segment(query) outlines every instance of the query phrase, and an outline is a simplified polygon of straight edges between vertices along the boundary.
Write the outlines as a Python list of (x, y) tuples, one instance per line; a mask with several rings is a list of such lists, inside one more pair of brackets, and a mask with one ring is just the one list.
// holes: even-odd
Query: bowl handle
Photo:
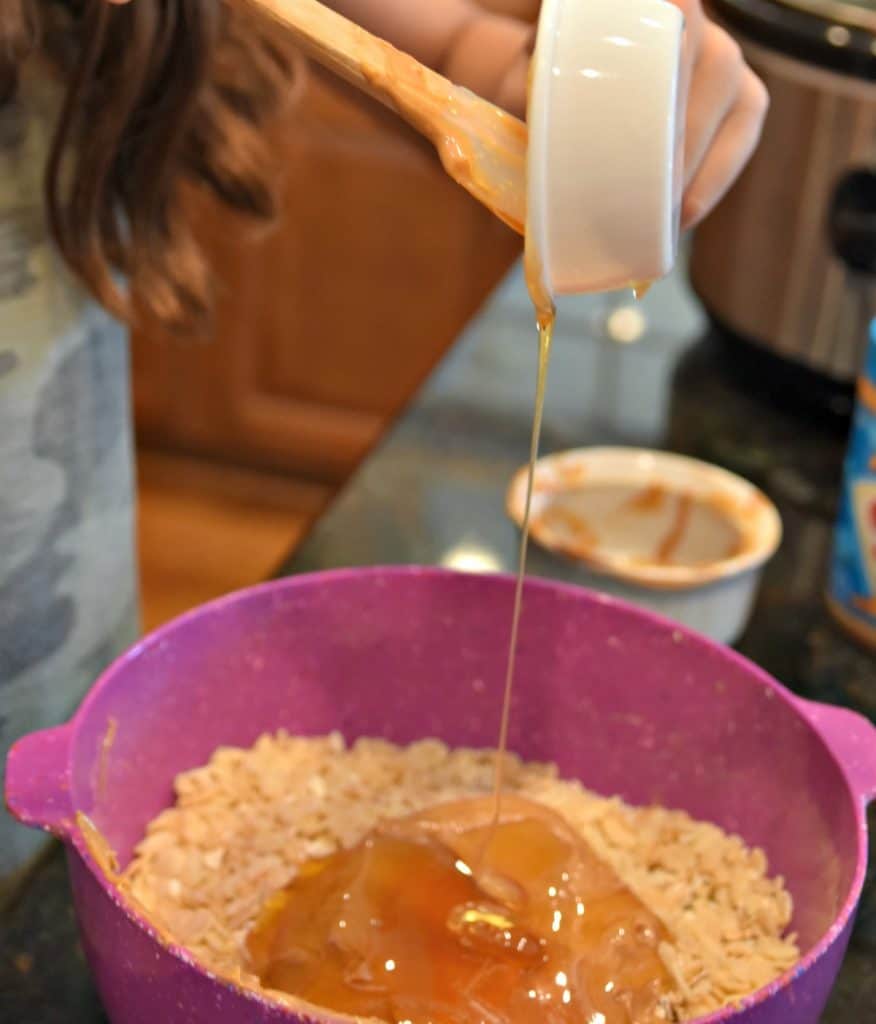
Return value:
[(5, 800), (10, 813), (25, 825), (40, 828), (62, 838), (68, 837), (75, 825), (70, 786), (71, 779), (70, 760), (71, 729), (68, 724), (25, 735), (14, 744), (8, 754), (6, 768)]
[(797, 698), (800, 710), (826, 743), (848, 775), (856, 793), (866, 804), (876, 799), (876, 727), (864, 716), (842, 707)]

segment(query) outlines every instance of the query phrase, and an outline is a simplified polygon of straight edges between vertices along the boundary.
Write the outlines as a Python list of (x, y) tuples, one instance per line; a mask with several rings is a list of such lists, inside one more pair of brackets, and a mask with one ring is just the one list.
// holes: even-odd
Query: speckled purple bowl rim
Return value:
[[(594, 592), (580, 586), (536, 577), (527, 577), (526, 591), (541, 590), (570, 595), (585, 593), (590, 599), (679, 634), (723, 656), (774, 693), (806, 724), (838, 767), (854, 805), (857, 825), (855, 873), (846, 899), (834, 923), (807, 954), (775, 980), (739, 1001), (707, 1016), (693, 1019), (686, 1024), (720, 1024), (766, 1001), (814, 966), (825, 954), (846, 927), (857, 908), (866, 875), (868, 838), (865, 805), (857, 796), (847, 770), (817, 726), (802, 712), (800, 702), (787, 688), (741, 654), (657, 613), (637, 607), (622, 599)], [(194, 608), (146, 635), (119, 657), (97, 679), (67, 726), (74, 733), (100, 695), (127, 667), (147, 649), (163, 641), (190, 622), (261, 593), (293, 590), (319, 582), (339, 582), (370, 577), (437, 579), (467, 575), (455, 570), (411, 565), (400, 565), (324, 570), (270, 581), (234, 592)], [(74, 846), (105, 893), (126, 916), (164, 949), (220, 986), (238, 992), (260, 1005), (286, 1008), (291, 1016), (318, 1024), (346, 1024), (355, 1019), (306, 1004), (291, 1006), (209, 971), (184, 947), (168, 941), (106, 875), (89, 850), (75, 823), (63, 839)], [(477, 577), (511, 586), (515, 577), (506, 573), (482, 573)]]

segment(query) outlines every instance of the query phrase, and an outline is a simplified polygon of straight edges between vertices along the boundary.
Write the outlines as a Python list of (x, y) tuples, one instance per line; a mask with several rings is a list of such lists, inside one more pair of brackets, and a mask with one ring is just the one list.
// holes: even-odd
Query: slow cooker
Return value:
[(710, 0), (711, 13), (737, 37), (748, 60), (769, 87), (771, 102), (762, 144), (737, 185), (694, 235), (691, 269), (692, 285), (715, 323), (727, 333), (839, 382), (850, 382), (858, 371), (870, 322), (876, 309), (876, 0)]

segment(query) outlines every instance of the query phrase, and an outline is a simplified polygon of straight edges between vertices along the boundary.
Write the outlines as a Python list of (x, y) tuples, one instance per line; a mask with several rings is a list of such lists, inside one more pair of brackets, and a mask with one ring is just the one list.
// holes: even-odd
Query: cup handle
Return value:
[(863, 715), (842, 707), (797, 698), (797, 703), (802, 713), (826, 743), (848, 775), (857, 796), (866, 804), (876, 800), (876, 727)]
[(70, 835), (75, 825), (71, 791), (70, 749), (72, 732), (68, 724), (27, 735), (18, 740), (9, 751), (6, 766), (5, 800), (10, 813), (23, 824), (45, 830), (62, 839)]

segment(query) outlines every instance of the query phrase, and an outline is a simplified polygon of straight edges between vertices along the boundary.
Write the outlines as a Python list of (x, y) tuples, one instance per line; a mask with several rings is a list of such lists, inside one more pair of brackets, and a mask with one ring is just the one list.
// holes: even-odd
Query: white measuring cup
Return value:
[(518, 231), (526, 229), (530, 253), (538, 258), (541, 295), (598, 291), (656, 280), (671, 270), (677, 246), (682, 174), (682, 142), (685, 98), (681, 86), (683, 18), (679, 9), (665, 0), (543, 0), (532, 67), (528, 130), (520, 121), (399, 52), (315, 0), (253, 0), (288, 31), (310, 56), (396, 111), (433, 142), (449, 175)]
[(677, 250), (683, 178), (683, 133), (686, 102), (682, 77), (683, 14), (667, 0), (543, 0), (533, 61), (528, 117), (527, 218), (528, 241), (538, 259), (543, 287), (551, 297), (564, 294), (603, 291), (650, 282), (665, 276), (673, 266)]

